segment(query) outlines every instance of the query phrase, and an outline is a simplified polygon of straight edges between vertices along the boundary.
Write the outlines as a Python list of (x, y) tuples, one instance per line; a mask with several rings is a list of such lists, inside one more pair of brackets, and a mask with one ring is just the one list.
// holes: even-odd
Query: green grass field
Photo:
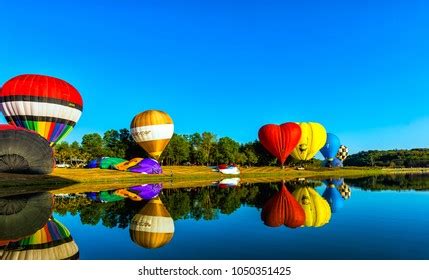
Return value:
[(4, 173), (0, 173), (0, 195), (7, 193), (22, 193), (38, 191), (73, 192), (79, 192), (85, 189), (93, 191), (101, 190), (122, 188), (140, 184), (164, 182), (164, 187), (169, 188), (191, 187), (204, 186), (209, 185), (228, 177), (240, 177), (242, 183), (250, 183), (289, 180), (300, 178), (314, 178), (321, 179), (333, 177), (362, 177), (376, 175), (407, 173), (429, 173), (429, 168), (399, 169), (371, 168), (344, 168), (336, 169), (322, 168), (301, 170), (297, 170), (290, 168), (282, 169), (279, 167), (261, 167), (241, 168), (241, 175), (225, 175), (218, 172), (213, 172), (210, 168), (202, 166), (163, 166), (164, 174), (160, 175), (146, 175), (114, 170), (100, 169), (64, 169), (58, 168), (50, 175), (28, 175)]

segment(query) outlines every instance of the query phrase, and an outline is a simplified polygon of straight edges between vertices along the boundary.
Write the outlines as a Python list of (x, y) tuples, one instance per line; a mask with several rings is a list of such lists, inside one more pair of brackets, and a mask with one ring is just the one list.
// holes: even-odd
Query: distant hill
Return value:
[(392, 167), (429, 167), (429, 149), (421, 148), (422, 149), (400, 150), (390, 150), (380, 151), (376, 150), (364, 151), (351, 155), (344, 161), (344, 166), (369, 166)]

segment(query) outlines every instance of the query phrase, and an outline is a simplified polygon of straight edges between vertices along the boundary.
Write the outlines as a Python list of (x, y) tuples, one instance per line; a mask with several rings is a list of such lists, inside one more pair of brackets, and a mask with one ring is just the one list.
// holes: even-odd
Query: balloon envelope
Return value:
[(149, 200), (154, 198), (158, 196), (162, 189), (163, 188), (163, 184), (161, 183), (157, 184), (147, 184), (130, 187), (129, 190), (138, 194), (141, 198), (145, 200)]
[(35, 131), (45, 138), (52, 145), (61, 140), (71, 131), (79, 119), (81, 115), (83, 107), (83, 102), (80, 94), (72, 85), (60, 79), (44, 75), (26, 74), (17, 76), (11, 79), (4, 84), (0, 92), (0, 108), (7, 121), (11, 124), (31, 130)]
[(336, 156), (341, 145), (340, 140), (337, 136), (331, 133), (327, 133), (327, 139), (325, 144), (321, 149), (320, 151), (325, 158), (326, 159), (330, 161), (332, 161)]
[(336, 156), (339, 160), (344, 161), (348, 156), (348, 147), (347, 147), (343, 145), (341, 145), (338, 151)]
[(31, 235), (45, 225), (52, 214), (53, 208), (53, 195), (46, 192), (44, 193), (39, 193), (4, 197), (0, 197), (0, 240), (13, 240), (22, 238)]
[(100, 168), (103, 169), (108, 169), (112, 168), (116, 165), (126, 161), (125, 159), (112, 157), (105, 157), (100, 160)]
[(325, 145), (327, 136), (325, 128), (321, 124), (313, 122), (303, 122), (298, 124), (301, 128), (301, 137), (297, 145), (290, 155), (297, 160), (308, 160), (312, 159), (321, 148)]
[(135, 116), (131, 123), (131, 134), (134, 140), (154, 159), (158, 160), (173, 135), (174, 129), (174, 125), (170, 116), (164, 112), (156, 110), (148, 110)]
[(264, 125), (259, 129), (258, 136), (260, 141), (264, 148), (277, 158), (281, 165), (283, 165), (286, 159), (298, 143), (301, 137), (301, 130), (300, 126), (295, 123), (290, 122), (279, 125), (271, 124)]
[(331, 184), (333, 185), (328, 185), (324, 192), (322, 196), (327, 200), (333, 213), (335, 213), (344, 206), (344, 201), (340, 193), (335, 187), (335, 185)]
[(328, 223), (331, 217), (331, 210), (329, 205), (327, 201), (316, 192), (313, 188), (309, 187), (300, 187), (293, 192), (293, 195), (301, 206), (303, 207), (306, 217), (304, 225), (308, 227), (319, 227), (324, 225)]
[(289, 192), (283, 184), (279, 192), (277, 193), (266, 202), (262, 210), (261, 214), (261, 218), (266, 226), (277, 227), (283, 225), (293, 228), (299, 227), (303, 225), (305, 221), (305, 214), (303, 209), (293, 196)]
[(9, 260), (60, 260), (79, 259), (79, 250), (68, 229), (56, 219), (50, 219), (45, 226), (30, 236), (20, 240), (8, 244), (3, 253), (2, 259)]
[(133, 159), (114, 165), (114, 169), (120, 170), (121, 171), (125, 171), (130, 168), (136, 165), (142, 161), (144, 159), (142, 158), (133, 158)]
[(10, 125), (0, 125), (0, 172), (23, 173), (44, 174), (48, 174), (52, 172), (54, 161), (52, 148), (50, 146), (48, 142), (39, 135), (31, 131)]
[(162, 169), (158, 161), (155, 160), (150, 158), (146, 158), (142, 160), (139, 163), (132, 167), (128, 169), (128, 171), (136, 173), (149, 174), (162, 174)]
[(145, 248), (152, 249), (163, 247), (171, 241), (173, 237), (175, 228), (174, 227), (174, 222), (169, 213), (158, 197), (156, 197), (148, 202), (139, 213), (134, 216), (130, 225), (130, 235), (133, 242)]
[(343, 198), (344, 199), (346, 200), (350, 198), (351, 196), (351, 188), (344, 182), (339, 186), (337, 187), (339, 192), (340, 192), (340, 194)]

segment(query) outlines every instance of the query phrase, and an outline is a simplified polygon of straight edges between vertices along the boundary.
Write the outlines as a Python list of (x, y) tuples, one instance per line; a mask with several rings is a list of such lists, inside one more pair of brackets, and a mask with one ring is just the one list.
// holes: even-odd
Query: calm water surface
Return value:
[[(49, 218), (51, 231), (57, 231), (57, 237), (46, 234), (53, 243), (47, 246), (42, 240), (37, 246), (49, 251), (51, 246), (72, 246), (69, 253), (59, 258), (102, 259), (429, 259), (429, 187), (429, 176), (397, 176), (356, 179), (319, 180), (286, 182), (284, 190), (281, 182), (235, 185), (237, 180), (198, 188), (161, 189), (162, 185), (141, 186), (131, 189), (127, 185), (123, 190), (97, 193), (63, 194), (54, 196), (54, 211), (51, 217), (37, 217), (42, 221)], [(23, 241), (15, 236), (15, 241), (0, 241), (0, 254), (4, 258), (18, 258), (19, 254), (31, 247), (24, 247), (34, 241)], [(14, 232), (18, 235), (40, 227), (29, 221), (14, 214), (22, 226), (11, 232), (11, 227), (0, 229), (0, 238), (12, 239)], [(21, 196), (0, 199), (2, 217), (23, 208), (21, 200), (35, 200)], [(305, 226), (293, 228), (284, 225), (285, 214), (289, 219), (288, 225), (304, 222)], [(3, 226), (9, 221), (3, 221)]]

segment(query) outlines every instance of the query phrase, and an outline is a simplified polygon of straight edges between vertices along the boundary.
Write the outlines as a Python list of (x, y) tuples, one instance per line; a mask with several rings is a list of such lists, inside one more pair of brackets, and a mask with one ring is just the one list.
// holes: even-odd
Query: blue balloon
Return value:
[(337, 187), (341, 186), (344, 182), (344, 178), (330, 178), (332, 179), (324, 180), (323, 182), (326, 186), (335, 185), (333, 186)]
[(330, 161), (332, 161), (336, 156), (341, 145), (339, 138), (335, 135), (331, 133), (327, 133), (327, 138), (325, 146), (323, 147), (322, 148), (320, 151), (325, 158)]
[(344, 204), (344, 200), (341, 195), (340, 193), (334, 185), (331, 185), (327, 187), (322, 196), (327, 200), (331, 208), (332, 213), (336, 213), (339, 209), (343, 208)]

